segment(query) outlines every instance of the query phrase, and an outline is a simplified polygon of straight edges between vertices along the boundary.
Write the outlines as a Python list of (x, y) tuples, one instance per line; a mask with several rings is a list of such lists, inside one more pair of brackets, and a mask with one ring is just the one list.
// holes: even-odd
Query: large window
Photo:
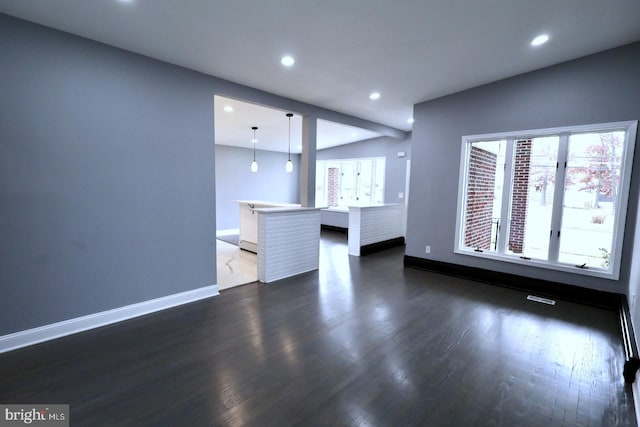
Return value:
[(618, 278), (634, 145), (636, 136), (637, 121), (463, 137), (455, 252), (614, 279)]
[(349, 159), (317, 161), (316, 166), (316, 206), (337, 207), (346, 208), (350, 206), (364, 206), (382, 204), (384, 199), (385, 157), (379, 158)]

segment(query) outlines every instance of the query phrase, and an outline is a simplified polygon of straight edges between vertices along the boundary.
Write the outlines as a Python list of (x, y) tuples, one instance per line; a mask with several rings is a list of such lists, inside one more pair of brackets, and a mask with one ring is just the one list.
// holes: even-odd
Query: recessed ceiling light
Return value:
[(375, 100), (379, 99), (381, 95), (377, 92), (374, 92), (370, 94), (369, 97), (371, 100)]
[(290, 56), (287, 55), (287, 56), (282, 57), (281, 61), (282, 65), (289, 67), (293, 65), (295, 62), (294, 58)]
[(414, 118), (410, 118), (406, 121), (410, 124), (413, 124), (414, 122)]
[(549, 36), (545, 34), (535, 37), (530, 44), (535, 47), (535, 46), (539, 46), (545, 43), (549, 40)]
[(233, 107), (231, 105), (227, 105), (224, 107), (224, 111), (229, 113), (234, 111)]

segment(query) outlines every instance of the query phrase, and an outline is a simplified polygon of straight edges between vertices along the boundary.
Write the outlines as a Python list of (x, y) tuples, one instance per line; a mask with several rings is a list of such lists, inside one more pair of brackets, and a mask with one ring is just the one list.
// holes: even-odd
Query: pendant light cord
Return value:
[(255, 162), (256, 141), (256, 130), (259, 128), (255, 127), (252, 127), (253, 133), (253, 141), (252, 139), (253, 147), (253, 161)]
[(289, 120), (289, 132), (288, 151), (288, 161), (291, 161), (290, 155), (291, 147), (291, 118), (293, 115), (292, 113), (288, 113), (286, 114)]
[(251, 172), (255, 172), (254, 173), (258, 171), (258, 165), (256, 161), (256, 145), (257, 141), (256, 136), (256, 130), (258, 129), (257, 125), (252, 127), (253, 133), (253, 141), (252, 139), (253, 147), (253, 161), (251, 164)]

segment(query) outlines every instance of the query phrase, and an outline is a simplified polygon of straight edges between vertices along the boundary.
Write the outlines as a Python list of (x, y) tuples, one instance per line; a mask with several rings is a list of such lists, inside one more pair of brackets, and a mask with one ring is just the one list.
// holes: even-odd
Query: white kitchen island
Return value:
[(240, 231), (239, 244), (240, 248), (257, 253), (258, 281), (268, 283), (306, 272), (319, 269), (320, 219), (320, 208), (305, 208), (295, 204), (247, 200), (239, 200), (240, 212)]
[(279, 207), (281, 208), (260, 208), (255, 210), (258, 216), (258, 280), (264, 283), (268, 283), (288, 277), (319, 269), (320, 223), (320, 208), (315, 208), (293, 207), (294, 208)]
[(405, 223), (406, 219), (405, 208), (404, 204), (382, 204), (384, 205), (364, 206), (349, 206), (348, 249), (349, 255), (360, 256), (379, 250), (399, 245), (404, 245), (405, 241)]
[(239, 248), (256, 253), (258, 252), (258, 221), (255, 209), (282, 207), (291, 208), (300, 207), (299, 204), (282, 203), (266, 201), (246, 200), (236, 200), (235, 202), (239, 204)]

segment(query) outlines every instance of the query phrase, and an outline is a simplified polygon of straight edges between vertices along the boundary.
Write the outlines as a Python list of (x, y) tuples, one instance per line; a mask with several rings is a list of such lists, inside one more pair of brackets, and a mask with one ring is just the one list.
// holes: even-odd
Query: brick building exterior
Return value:
[(520, 254), (523, 253), (523, 245), (525, 237), (526, 216), (528, 201), (528, 193), (531, 159), (532, 139), (516, 140), (513, 185), (508, 247), (511, 252)]
[(332, 167), (328, 169), (327, 195), (328, 207), (338, 206), (340, 194), (340, 190), (339, 186), (340, 182), (340, 172), (338, 167)]
[(467, 193), (466, 218), (464, 244), (469, 247), (486, 250), (491, 248), (492, 217), (494, 198), (497, 155), (472, 145), (470, 153)]

